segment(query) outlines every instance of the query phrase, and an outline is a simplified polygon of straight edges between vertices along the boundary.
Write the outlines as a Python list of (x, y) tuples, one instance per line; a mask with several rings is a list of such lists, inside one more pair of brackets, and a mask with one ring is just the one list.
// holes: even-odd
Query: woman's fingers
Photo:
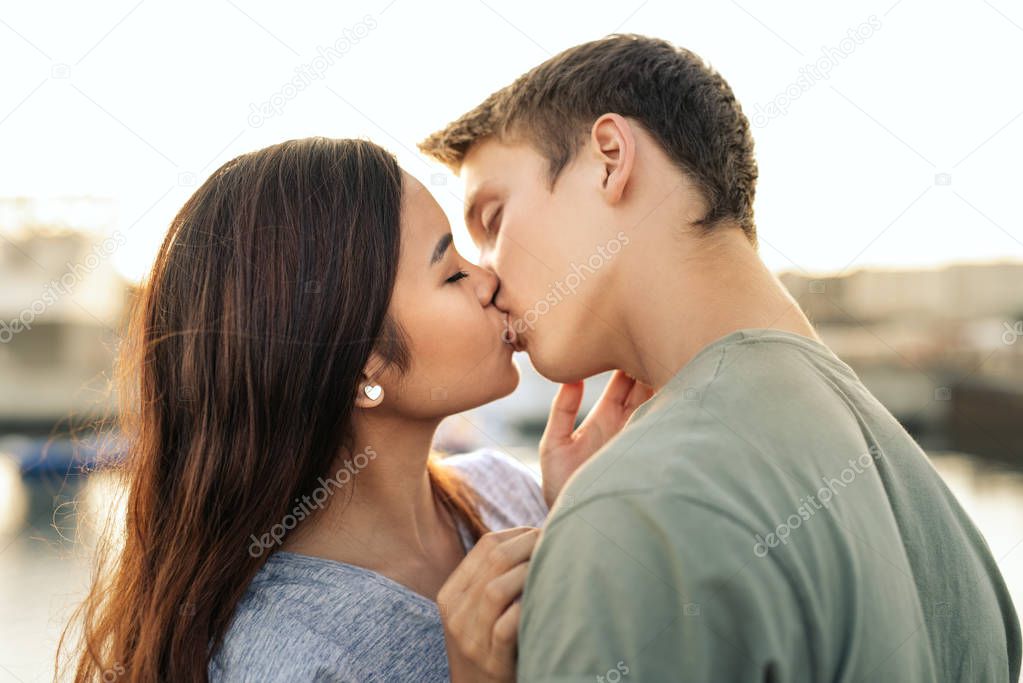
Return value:
[(518, 563), (528, 559), (539, 535), (539, 529), (532, 527), (515, 527), (488, 533), (481, 537), (447, 580), (438, 597), (439, 602), (447, 595), (458, 596), (472, 589), (474, 585), (485, 583), (489, 577), (506, 571)]
[(452, 681), (513, 681), (515, 673), (515, 647), (520, 610), (517, 600), (523, 591), (528, 570), (528, 563), (540, 535), (540, 529), (525, 527), (484, 534), (441, 589), (438, 600), (445, 632)]
[(622, 370), (616, 370), (606, 386), (600, 400), (615, 405), (620, 405), (625, 403), (627, 397), (637, 381)]
[[(631, 377), (621, 370), (617, 370), (605, 389), (600, 399), (580, 426), (579, 432), (595, 439), (598, 447), (617, 433), (636, 409), (653, 395), (653, 388)], [(591, 435), (587, 433), (593, 429), (597, 434)]]
[[(597, 447), (617, 432), (636, 408), (652, 396), (653, 390), (621, 370), (616, 370), (605, 387), (601, 395), (579, 427), (578, 434), (587, 437), (587, 443), (595, 438)], [(576, 433), (575, 424), (583, 398), (584, 386), (582, 382), (562, 384), (553, 401), (544, 434), (541, 440), (541, 451), (561, 444), (570, 443)], [(588, 433), (595, 430), (595, 434)]]
[(616, 431), (615, 427), (619, 422), (624, 411), (626, 402), (637, 382), (623, 371), (616, 370), (596, 403), (580, 427), (580, 431), (597, 423), (600, 433), (610, 436)]
[(493, 576), (505, 573), (520, 563), (528, 561), (540, 536), (540, 528), (525, 528), (522, 532), (504, 539), (500, 540), (489, 549), (486, 561)]
[(497, 669), (503, 671), (515, 671), (517, 647), (518, 628), (521, 617), (521, 601), (515, 601), (500, 617), (495, 624), (493, 631), (493, 655), (497, 663)]
[(547, 424), (542, 438), (551, 445), (560, 443), (570, 438), (573, 431), (583, 396), (584, 388), (583, 382), (561, 384), (552, 402)]
[(628, 395), (624, 401), (624, 407), (626, 412), (626, 416), (630, 415), (634, 410), (653, 396), (654, 392), (651, 386), (635, 380), (633, 385)]
[(479, 623), (486, 625), (493, 631), (501, 616), (522, 593), (528, 571), (528, 562), (523, 562), (487, 583), (482, 592), (479, 613)]
[(476, 564), (484, 564), (489, 570), (492, 575), (504, 573), (516, 565), (529, 559), (539, 537), (540, 529), (533, 527), (517, 527), (501, 532), (493, 532), (484, 535), (470, 553), (479, 550), (471, 561)]

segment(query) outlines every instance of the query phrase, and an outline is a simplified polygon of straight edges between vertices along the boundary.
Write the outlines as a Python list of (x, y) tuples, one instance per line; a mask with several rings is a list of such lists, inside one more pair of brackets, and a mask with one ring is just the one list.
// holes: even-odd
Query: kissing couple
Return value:
[[(135, 302), (121, 358), (127, 511), (125, 532), (98, 553), (101, 570), (83, 606), (77, 680), (94, 680), (116, 666), (138, 681), (429, 681), (557, 683), (703, 681), (1017, 681), (1020, 669), (1020, 622), (988, 545), (912, 438), (830, 349), (758, 255), (753, 205), (758, 172), (749, 122), (725, 78), (694, 53), (653, 37), (614, 35), (566, 50), (541, 64), (421, 142), (422, 152), (455, 170), (465, 184), (465, 228), (481, 252), (476, 264), (456, 252), (449, 222), (428, 190), (382, 148), (368, 141), (322, 138), (291, 140), (237, 157), (216, 170), (178, 212)], [(525, 352), (539, 373), (560, 384), (538, 449), (542, 478), (498, 449), (441, 457), (430, 448), (442, 419), (507, 396), (519, 383), (514, 354)], [(614, 371), (594, 408), (579, 422), (584, 378)], [(837, 222), (823, 215), (813, 240), (827, 241)]]

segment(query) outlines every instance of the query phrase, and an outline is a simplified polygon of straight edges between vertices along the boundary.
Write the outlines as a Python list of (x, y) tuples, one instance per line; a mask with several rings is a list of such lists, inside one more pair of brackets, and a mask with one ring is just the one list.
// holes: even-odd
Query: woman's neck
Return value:
[(286, 539), (283, 548), (290, 551), (339, 561), (376, 571), (424, 594), (432, 594), (463, 554), (458, 531), (453, 520), (434, 495), (427, 467), (432, 442), (439, 421), (413, 422), (386, 417), (374, 418), (364, 417), (357, 422), (353, 452), (339, 459), (332, 479), (321, 478), (321, 488), (331, 488), (329, 499)]

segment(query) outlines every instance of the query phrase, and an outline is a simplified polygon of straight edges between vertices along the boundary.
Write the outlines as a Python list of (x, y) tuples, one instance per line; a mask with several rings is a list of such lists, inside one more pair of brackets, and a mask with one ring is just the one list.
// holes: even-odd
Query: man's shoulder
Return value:
[(779, 622), (785, 624), (787, 632), (799, 632), (803, 622), (800, 600), (790, 573), (773, 558), (758, 558), (753, 551), (754, 532), (740, 516), (703, 498), (674, 490), (647, 489), (594, 496), (565, 510), (547, 525), (530, 565), (522, 611), (519, 670), (529, 680), (578, 680), (555, 678), (548, 673), (596, 673), (613, 668), (623, 658), (639, 680), (663, 680), (681, 664), (704, 668), (691, 672), (693, 680), (745, 680), (759, 674), (759, 652), (749, 668), (733, 670), (720, 663), (735, 655), (734, 642), (748, 642), (762, 649)]
[(773, 476), (771, 467), (742, 437), (740, 433), (721, 424), (695, 401), (664, 396), (665, 405), (648, 413), (628, 426), (572, 475), (551, 511), (551, 522), (570, 510), (587, 504), (609, 505), (622, 496), (635, 500), (637, 505), (650, 504), (664, 499), (643, 494), (661, 493), (698, 504), (728, 508), (730, 503), (720, 500), (720, 486), (727, 482), (749, 481), (750, 477)]
[(825, 439), (831, 449), (859, 451), (863, 435), (836, 382), (845, 382), (847, 388), (859, 383), (853, 372), (819, 343), (765, 330), (763, 336), (739, 332), (700, 354), (632, 417), (627, 426), (572, 476), (561, 496), (564, 500), (551, 511), (555, 518), (565, 503), (580, 504), (592, 498), (642, 490), (668, 491), (728, 508), (743, 502), (740, 494), (752, 481), (781, 483), (787, 472), (816, 470), (821, 464), (808, 458), (809, 446)]

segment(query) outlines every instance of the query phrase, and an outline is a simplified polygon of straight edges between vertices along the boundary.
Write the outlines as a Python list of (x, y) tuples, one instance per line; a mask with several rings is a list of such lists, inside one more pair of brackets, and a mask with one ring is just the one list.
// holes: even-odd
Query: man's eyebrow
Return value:
[(437, 243), (433, 251), (430, 262), (431, 266), (435, 264), (441, 260), (449, 246), (451, 245), (453, 238), (452, 233), (448, 233), (443, 236), (440, 239)]
[(484, 181), (476, 187), (472, 193), (468, 198), (464, 215), (464, 219), (467, 227), (469, 226), (481, 202), (481, 198), (485, 195), (489, 193), (490, 186), (488, 181)]

